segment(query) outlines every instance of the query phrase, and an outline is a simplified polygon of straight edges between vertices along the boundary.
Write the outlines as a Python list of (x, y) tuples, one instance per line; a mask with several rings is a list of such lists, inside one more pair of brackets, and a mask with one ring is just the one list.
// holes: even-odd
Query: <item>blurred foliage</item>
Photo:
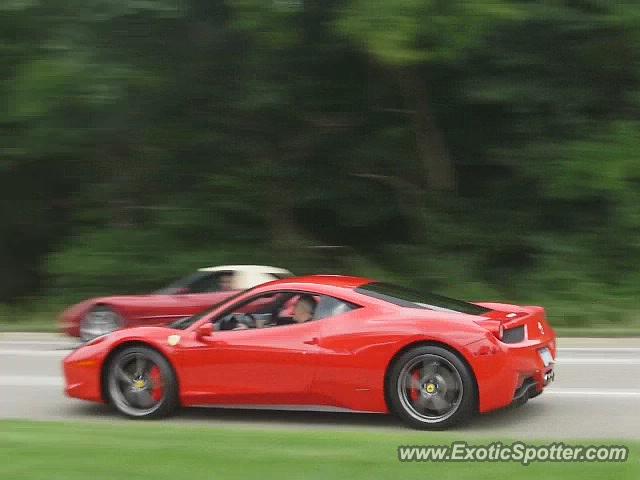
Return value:
[(0, 301), (6, 305), (61, 304), (96, 294), (150, 291), (200, 265), (233, 263), (271, 263), (302, 273), (326, 271), (370, 275), (466, 298), (545, 304), (557, 325), (623, 324), (638, 321), (640, 237), (639, 85), (640, 5), (595, 0), (503, 1), (423, 0), (145, 0), (10, 0), (0, 3), (0, 97), (6, 109), (0, 117), (0, 187), (2, 191), (0, 250)]

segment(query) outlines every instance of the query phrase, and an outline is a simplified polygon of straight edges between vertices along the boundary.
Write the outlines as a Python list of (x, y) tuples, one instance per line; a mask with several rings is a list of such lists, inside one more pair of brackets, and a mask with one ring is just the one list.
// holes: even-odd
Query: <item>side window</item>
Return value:
[(234, 272), (217, 272), (200, 277), (189, 286), (189, 293), (208, 293), (222, 291), (227, 291), (232, 289), (233, 278)]
[(213, 321), (216, 330), (243, 330), (255, 328), (264, 328), (298, 324), (337, 316), (349, 312), (359, 306), (329, 296), (298, 292), (284, 292), (274, 292), (256, 297), (234, 307)]
[(319, 301), (314, 313), (313, 319), (315, 320), (333, 317), (346, 313), (359, 307), (355, 305), (329, 296), (320, 296)]
[(292, 296), (292, 294), (283, 292), (270, 292), (270, 293), (258, 296), (232, 307), (217, 318), (212, 319), (215, 330), (241, 330), (251, 328), (261, 328), (277, 325), (278, 313), (282, 307)]
[(215, 274), (207, 274), (199, 277), (189, 284), (188, 289), (188, 293), (202, 293), (206, 291), (209, 287), (215, 280)]

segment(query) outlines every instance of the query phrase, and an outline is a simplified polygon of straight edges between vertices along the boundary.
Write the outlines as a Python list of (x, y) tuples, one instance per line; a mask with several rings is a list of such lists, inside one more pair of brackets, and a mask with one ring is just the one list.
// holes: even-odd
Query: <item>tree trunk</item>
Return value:
[(417, 153), (421, 168), (425, 176), (425, 185), (429, 191), (454, 191), (456, 187), (455, 170), (444, 140), (442, 133), (438, 127), (432, 109), (427, 84), (418, 71), (413, 69), (400, 73), (401, 81), (409, 107), (415, 107), (414, 119)]
[(268, 219), (270, 235), (270, 243), (272, 250), (278, 255), (292, 253), (292, 249), (299, 248), (303, 241), (303, 237), (296, 226), (293, 216), (295, 193), (292, 186), (293, 178), (289, 178), (286, 174), (290, 160), (289, 156), (293, 154), (277, 142), (272, 142), (271, 147), (264, 158), (263, 163), (265, 167), (265, 179), (267, 183), (266, 196), (265, 200), (268, 212)]

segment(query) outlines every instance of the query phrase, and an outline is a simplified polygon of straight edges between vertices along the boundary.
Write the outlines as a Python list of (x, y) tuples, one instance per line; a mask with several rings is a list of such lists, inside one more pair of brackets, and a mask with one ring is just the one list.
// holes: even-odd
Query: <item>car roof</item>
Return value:
[(282, 274), (291, 275), (293, 274), (289, 271), (282, 268), (269, 266), (259, 265), (225, 265), (223, 266), (214, 266), (199, 268), (198, 271), (208, 272), (227, 271), (236, 271), (259, 272)]
[(353, 289), (372, 282), (372, 280), (367, 278), (354, 276), (336, 275), (331, 275), (323, 274), (321, 275), (312, 275), (282, 279), (269, 282), (269, 286), (276, 286), (283, 287), (290, 286), (317, 285), (332, 286)]

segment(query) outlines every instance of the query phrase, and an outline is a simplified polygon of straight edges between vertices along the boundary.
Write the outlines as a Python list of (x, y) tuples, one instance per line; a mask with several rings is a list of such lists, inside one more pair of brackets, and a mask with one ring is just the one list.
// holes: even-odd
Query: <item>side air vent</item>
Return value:
[(524, 341), (525, 334), (525, 330), (524, 326), (519, 326), (514, 328), (504, 330), (502, 340), (503, 343), (518, 343)]

